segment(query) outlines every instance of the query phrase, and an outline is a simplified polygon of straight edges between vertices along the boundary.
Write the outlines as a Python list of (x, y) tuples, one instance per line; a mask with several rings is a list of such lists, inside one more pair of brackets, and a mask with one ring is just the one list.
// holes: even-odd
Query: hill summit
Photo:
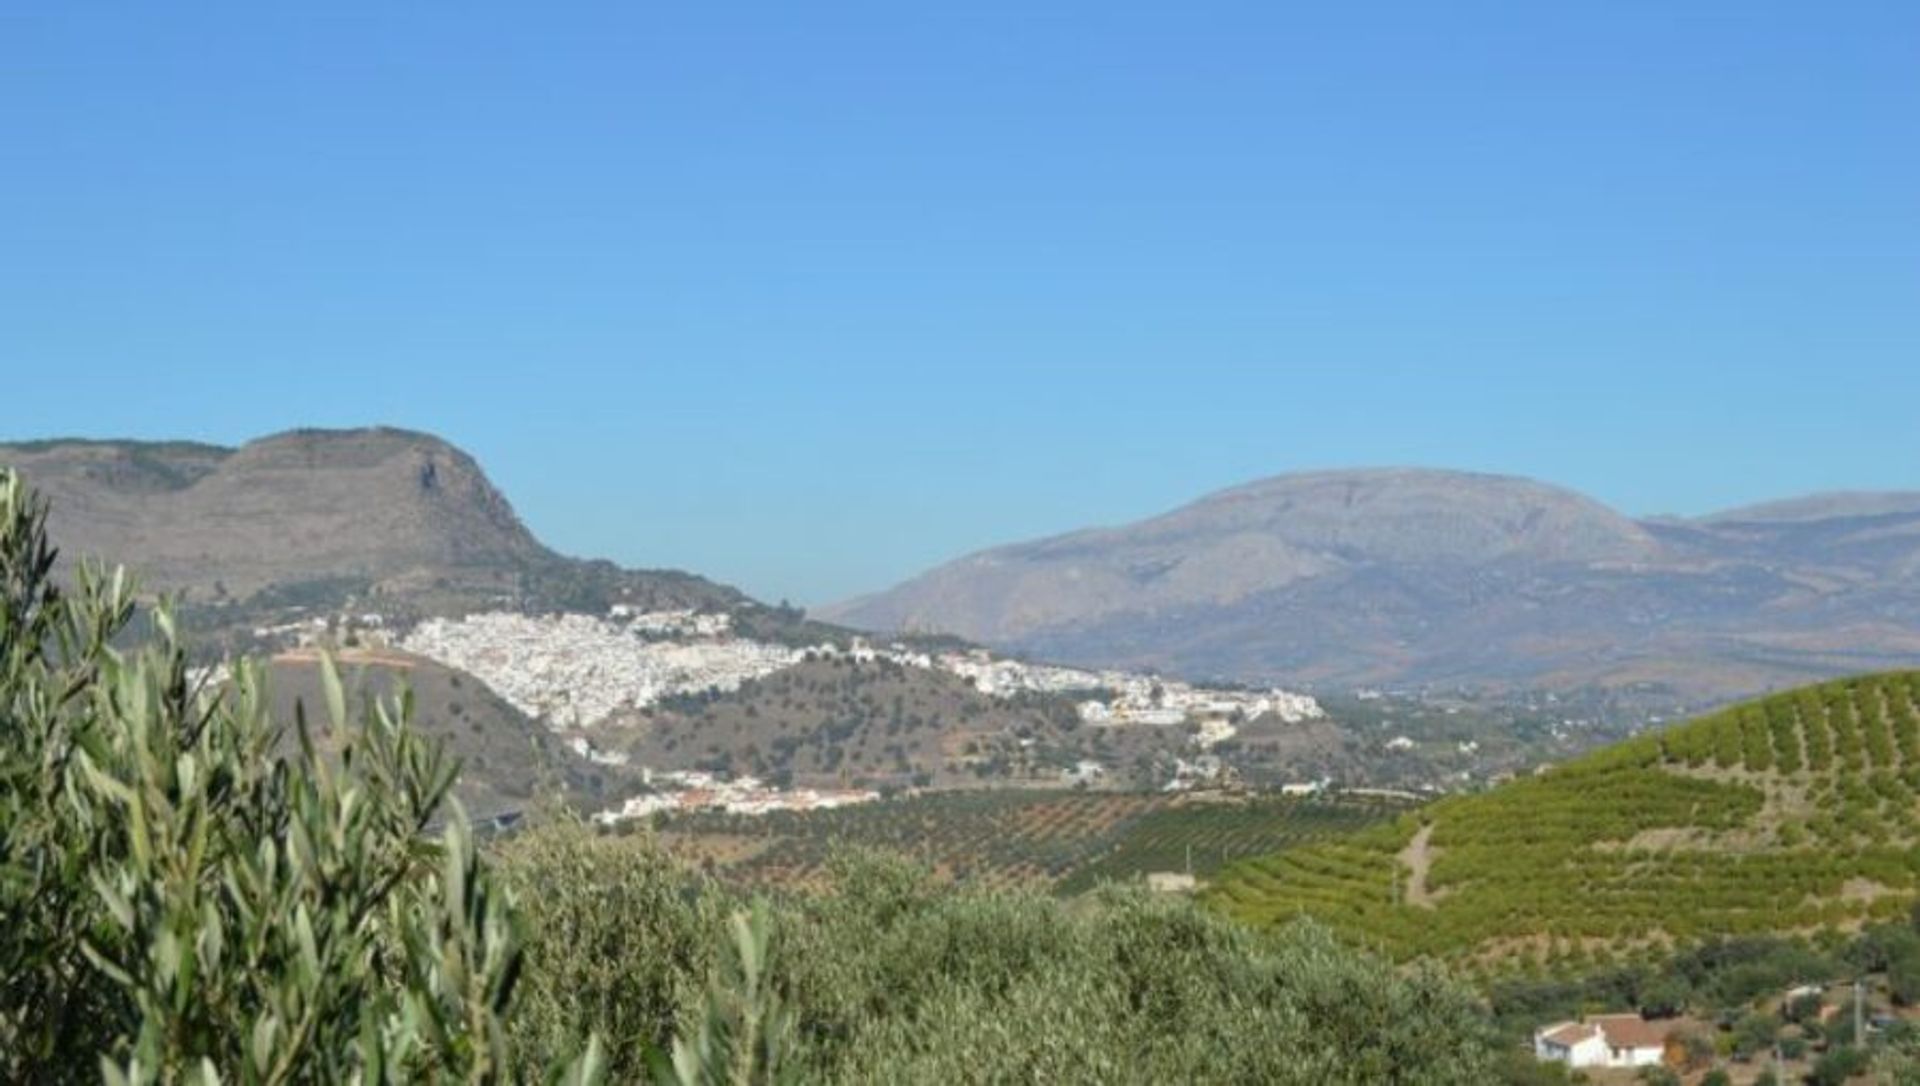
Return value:
[(344, 591), (403, 599), (430, 594), (487, 600), (561, 591), (593, 580), (656, 605), (723, 604), (743, 599), (738, 593), (684, 574), (625, 574), (604, 563), (582, 563), (556, 555), (535, 538), (469, 454), (433, 435), (389, 428), (298, 430), (258, 439), (237, 448), (178, 442), (58, 440), (0, 446), (0, 463), (12, 464), (51, 501), (50, 529), (65, 558), (98, 554), (137, 568), (152, 588), (187, 593), (190, 602), (245, 601), (266, 594), (286, 598), (307, 591), (329, 599)]
[(1010, 651), (1082, 665), (1154, 669), (1195, 677), (1350, 686), (1473, 685), (1665, 689), (1679, 702), (1741, 696), (1828, 675), (1908, 665), (1920, 659), (1920, 494), (1820, 495), (1701, 519), (1632, 519), (1576, 492), (1523, 478), (1395, 467), (1285, 475), (1225, 490), (1145, 521), (995, 548), (959, 559), (880, 593), (826, 609), (825, 616), (858, 627), (958, 634)]
[(1573, 492), (1519, 478), (1417, 469), (1371, 469), (1286, 475), (1224, 490), (1169, 513), (1123, 527), (1088, 530), (970, 555), (890, 591), (828, 610), (839, 618), (877, 628), (933, 628), (991, 641), (1011, 641), (1142, 611), (1155, 614), (1182, 608), (1230, 606), (1264, 593), (1362, 564), (1631, 561), (1652, 556), (1658, 544), (1637, 524)]

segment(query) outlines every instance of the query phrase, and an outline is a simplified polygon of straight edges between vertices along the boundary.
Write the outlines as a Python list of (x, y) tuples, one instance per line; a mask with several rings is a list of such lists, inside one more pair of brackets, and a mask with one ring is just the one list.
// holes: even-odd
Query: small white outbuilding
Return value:
[(1664, 1057), (1668, 1031), (1664, 1024), (1648, 1021), (1635, 1014), (1596, 1015), (1579, 1022), (1564, 1022), (1542, 1028), (1535, 1033), (1535, 1052), (1538, 1059), (1563, 1063), (1572, 1068), (1635, 1068), (1658, 1065)]

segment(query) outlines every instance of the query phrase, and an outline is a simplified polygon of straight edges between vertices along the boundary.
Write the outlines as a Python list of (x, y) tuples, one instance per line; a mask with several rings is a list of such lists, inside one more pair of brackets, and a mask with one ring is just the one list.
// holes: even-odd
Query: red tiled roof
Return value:
[(1666, 1023), (1648, 1021), (1635, 1014), (1593, 1016), (1588, 1023), (1599, 1028), (1612, 1048), (1657, 1048), (1665, 1045), (1671, 1026)]

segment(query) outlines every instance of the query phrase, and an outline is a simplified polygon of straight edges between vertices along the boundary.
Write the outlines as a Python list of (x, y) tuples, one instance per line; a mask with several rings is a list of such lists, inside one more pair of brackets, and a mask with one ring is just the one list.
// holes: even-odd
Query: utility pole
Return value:
[(1864, 1030), (1863, 1005), (1863, 983), (1857, 976), (1853, 983), (1854, 1004), (1853, 1008), (1854, 1046), (1864, 1048), (1866, 1041)]

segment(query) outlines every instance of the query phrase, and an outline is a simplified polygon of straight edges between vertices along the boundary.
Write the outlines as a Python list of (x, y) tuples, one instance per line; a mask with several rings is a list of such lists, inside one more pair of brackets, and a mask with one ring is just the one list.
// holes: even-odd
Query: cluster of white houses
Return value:
[(597, 813), (592, 820), (598, 824), (610, 825), (662, 812), (716, 810), (737, 814), (758, 815), (778, 811), (810, 811), (857, 805), (880, 799), (879, 793), (868, 790), (777, 789), (751, 776), (732, 778), (696, 771), (683, 771), (648, 776), (662, 790), (630, 798), (618, 808)]
[(710, 690), (733, 691), (746, 682), (795, 664), (800, 652), (785, 646), (726, 636), (722, 625), (718, 636), (686, 636), (678, 624), (663, 622), (652, 614), (609, 619), (579, 614), (539, 616), (500, 612), (422, 621), (399, 642), (401, 648), (473, 674), (514, 706), (560, 730), (591, 726), (622, 710), (646, 707), (668, 696)]
[(1087, 695), (1077, 705), (1082, 720), (1095, 726), (1195, 725), (1197, 746), (1207, 747), (1234, 735), (1237, 723), (1269, 715), (1290, 723), (1321, 717), (1325, 713), (1313, 697), (1277, 689), (1259, 691), (1210, 688), (1138, 673), (1045, 666), (996, 657), (983, 650), (933, 654), (897, 644), (879, 647), (857, 638), (848, 645), (824, 644), (802, 649), (735, 636), (727, 615), (686, 611), (640, 612), (617, 606), (606, 617), (578, 614), (542, 616), (497, 612), (422, 621), (397, 642), (397, 647), (471, 673), (512, 704), (558, 730), (589, 728), (624, 710), (642, 709), (670, 696), (739, 689), (742, 684), (813, 658), (847, 658), (860, 662), (883, 660), (904, 666), (934, 669), (960, 676), (988, 696), (1011, 697), (1028, 692)]

